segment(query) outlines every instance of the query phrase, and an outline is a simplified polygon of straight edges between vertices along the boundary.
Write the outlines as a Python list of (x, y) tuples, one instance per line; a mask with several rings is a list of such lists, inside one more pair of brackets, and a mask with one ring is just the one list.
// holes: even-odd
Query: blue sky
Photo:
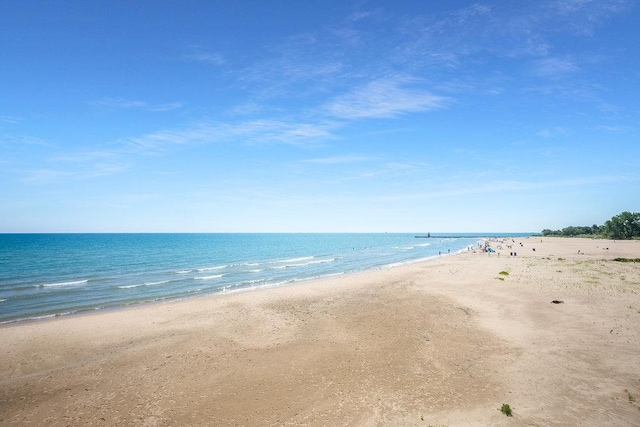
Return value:
[(451, 1), (195, 1), (63, 2), (7, 0), (0, 3), (0, 232), (393, 232), (536, 231), (573, 225), (600, 224), (623, 210), (640, 211), (640, 5), (631, 0)]

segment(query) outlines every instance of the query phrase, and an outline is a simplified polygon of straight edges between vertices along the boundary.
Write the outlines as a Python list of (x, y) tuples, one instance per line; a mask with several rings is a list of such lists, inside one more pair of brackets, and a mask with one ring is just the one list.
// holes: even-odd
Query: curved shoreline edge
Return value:
[[(219, 295), (307, 283), (329, 277), (362, 273), (367, 271), (402, 266), (408, 264), (430, 260), (442, 256), (463, 252), (464, 247), (451, 253), (433, 255), (401, 261), (391, 261), (387, 264), (369, 265), (356, 270), (337, 271), (330, 271), (311, 276), (302, 276), (287, 278), (274, 282), (267, 280), (260, 280), (258, 285), (245, 282), (231, 283), (203, 290), (197, 289), (147, 298), (142, 296), (128, 300), (119, 299), (112, 302), (108, 301), (102, 304), (95, 304), (88, 301), (85, 305), (58, 310), (47, 310), (24, 317), (6, 317), (0, 321), (0, 327), (18, 323), (48, 321), (54, 319), (112, 311), (124, 310), (147, 305), (202, 297)], [(84, 279), (51, 284), (32, 285), (35, 287), (44, 288), (86, 284), (89, 280)], [(446, 239), (477, 239), (476, 244), (487, 239), (478, 235), (469, 237), (435, 237), (433, 238)], [(148, 283), (136, 285), (115, 286), (120, 289), (136, 288), (149, 285)], [(194, 280), (217, 278), (224, 276), (219, 274), (211, 277), (195, 277)], [(220, 269), (224, 267), (209, 267), (198, 270)], [(158, 282), (153, 282), (150, 284), (168, 283), (168, 279)]]

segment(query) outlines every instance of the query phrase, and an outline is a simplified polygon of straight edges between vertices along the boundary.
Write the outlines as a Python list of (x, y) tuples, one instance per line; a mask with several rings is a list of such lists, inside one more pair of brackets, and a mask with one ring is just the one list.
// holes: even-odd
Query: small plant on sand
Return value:
[(512, 415), (512, 410), (509, 404), (502, 404), (501, 409), (500, 407), (500, 412), (507, 416), (507, 417), (511, 417)]
[(556, 260), (560, 261), (564, 261), (565, 259), (561, 257), (557, 257), (559, 258)]
[(508, 276), (509, 274), (509, 272), (507, 271), (501, 271), (500, 270), (499, 275)]
[(627, 393), (628, 400), (630, 404), (636, 403), (635, 402), (636, 400), (634, 396), (627, 390), (625, 390)]

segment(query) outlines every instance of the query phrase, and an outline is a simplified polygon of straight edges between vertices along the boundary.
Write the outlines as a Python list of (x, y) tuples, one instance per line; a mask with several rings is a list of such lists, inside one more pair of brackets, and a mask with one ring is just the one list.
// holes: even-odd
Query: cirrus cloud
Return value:
[(408, 113), (413, 113), (445, 108), (449, 102), (451, 98), (435, 95), (422, 89), (412, 89), (406, 86), (412, 79), (394, 77), (396, 78), (383, 78), (375, 80), (346, 94), (339, 96), (324, 106), (329, 115), (344, 119), (389, 118)]

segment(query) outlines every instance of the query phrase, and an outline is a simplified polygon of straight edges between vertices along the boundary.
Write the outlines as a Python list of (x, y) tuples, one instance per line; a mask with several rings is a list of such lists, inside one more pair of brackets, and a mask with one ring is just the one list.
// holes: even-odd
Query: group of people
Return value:
[[(484, 248), (484, 252), (485, 252), (489, 253), (489, 257), (493, 252), (497, 253), (497, 256), (500, 256), (500, 252), (496, 252), (494, 249), (489, 246), (489, 242), (487, 241), (486, 240)], [(505, 246), (509, 249), (513, 249), (514, 244), (516, 244), (515, 240), (512, 239), (512, 243), (511, 245), (507, 245)], [(513, 257), (517, 256), (517, 252), (512, 250), (511, 252), (510, 250), (510, 256), (514, 256)], [(521, 242), (516, 243), (519, 244), (521, 248), (524, 248), (524, 244)], [(499, 245), (497, 246), (498, 250), (502, 250), (504, 248), (503, 247)], [(536, 248), (532, 248), (532, 249), (535, 253)]]

